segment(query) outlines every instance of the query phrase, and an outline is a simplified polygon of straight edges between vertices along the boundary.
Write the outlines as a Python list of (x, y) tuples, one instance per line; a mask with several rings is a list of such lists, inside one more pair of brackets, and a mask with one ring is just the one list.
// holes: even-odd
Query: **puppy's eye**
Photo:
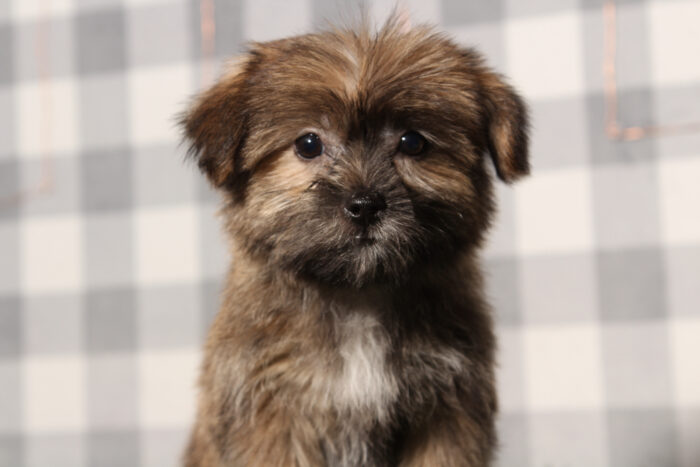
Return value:
[(300, 137), (295, 140), (295, 150), (300, 157), (307, 159), (311, 159), (319, 156), (323, 153), (324, 147), (320, 137), (314, 133), (309, 133)]
[(421, 154), (425, 150), (427, 143), (426, 139), (421, 135), (414, 131), (410, 131), (401, 136), (398, 149), (401, 152), (407, 155), (411, 155), (413, 156)]

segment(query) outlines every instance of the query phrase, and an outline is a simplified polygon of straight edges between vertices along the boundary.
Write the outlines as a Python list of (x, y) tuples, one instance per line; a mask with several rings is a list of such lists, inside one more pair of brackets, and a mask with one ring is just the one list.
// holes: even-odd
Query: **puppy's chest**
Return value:
[(389, 357), (391, 342), (385, 329), (372, 314), (352, 311), (338, 319), (336, 326), (335, 367), (329, 376), (327, 389), (330, 403), (342, 413), (369, 412), (380, 418), (387, 415), (390, 407), (398, 396), (398, 383), (395, 372), (389, 362)]
[[(336, 326), (335, 368), (325, 377), (328, 399), (341, 413), (369, 415), (380, 420), (390, 414), (399, 398), (400, 391), (410, 387), (412, 394), (427, 386), (432, 393), (438, 387), (446, 387), (456, 374), (465, 374), (467, 367), (465, 356), (447, 345), (429, 344), (430, 338), (412, 343), (399, 344), (391, 341), (386, 329), (372, 313), (351, 313), (344, 316)], [(409, 394), (404, 394), (400, 397), (406, 402), (411, 403), (406, 398)], [(394, 348), (400, 344), (400, 349)]]

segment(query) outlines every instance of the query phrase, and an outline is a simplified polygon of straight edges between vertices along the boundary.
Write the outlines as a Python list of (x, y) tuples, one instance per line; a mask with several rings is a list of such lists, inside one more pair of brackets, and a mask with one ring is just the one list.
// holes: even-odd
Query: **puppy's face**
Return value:
[(228, 226), (236, 240), (251, 253), (266, 259), (270, 264), (321, 282), (359, 286), (374, 282), (400, 282), (416, 267), (449, 260), (462, 250), (478, 245), (492, 213), (491, 180), (483, 160), (490, 153), (499, 177), (509, 182), (528, 172), (525, 107), (517, 95), (470, 50), (464, 50), (427, 29), (404, 30), (391, 23), (378, 33), (335, 31), (255, 45), (213, 88), (203, 94), (182, 121), (194, 155), (212, 183), (227, 194)]

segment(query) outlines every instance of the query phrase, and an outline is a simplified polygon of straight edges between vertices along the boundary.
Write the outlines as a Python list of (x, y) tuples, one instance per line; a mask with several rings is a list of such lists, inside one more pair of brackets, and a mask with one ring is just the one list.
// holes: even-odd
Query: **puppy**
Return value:
[(394, 18), (376, 32), (367, 27), (338, 29), (253, 45), (229, 72), (198, 98), (181, 120), (192, 157), (224, 198), (222, 212), (233, 260), (223, 293), (222, 306), (209, 333), (201, 376), (198, 415), (184, 459), (187, 467), (260, 466), (489, 466), (495, 444), (494, 332), (489, 309), (484, 299), (476, 254), (494, 212), (491, 160), (498, 178), (510, 183), (529, 172), (526, 106), (513, 89), (485, 65), (479, 55), (427, 27), (407, 28)]

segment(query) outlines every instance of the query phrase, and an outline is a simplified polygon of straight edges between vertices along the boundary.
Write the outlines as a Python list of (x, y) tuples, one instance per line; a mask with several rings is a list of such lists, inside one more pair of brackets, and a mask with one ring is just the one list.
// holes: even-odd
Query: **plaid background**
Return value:
[[(217, 305), (217, 291), (228, 260), (214, 214), (218, 200), (192, 166), (184, 164), (173, 116), (203, 84), (199, 2), (175, 0), (0, 0), (0, 467), (176, 466), (194, 412), (194, 387), (203, 336)], [(700, 460), (700, 133), (627, 142), (610, 141), (604, 133), (602, 0), (415, 0), (408, 2), (416, 21), (435, 21), (465, 44), (478, 46), (529, 100), (533, 113), (533, 177), (514, 187), (499, 186), (501, 212), (484, 257), (500, 333), (501, 466), (699, 467)], [(652, 1), (618, 0), (618, 47), (619, 118), (625, 126), (700, 121), (700, 1), (660, 0)], [(355, 2), (244, 0), (216, 1), (215, 68), (249, 39), (262, 40), (301, 32), (353, 9)], [(46, 192), (17, 199), (16, 193), (36, 189), (48, 163), (52, 183)], [(370, 4), (374, 15), (384, 17), (394, 1)]]

